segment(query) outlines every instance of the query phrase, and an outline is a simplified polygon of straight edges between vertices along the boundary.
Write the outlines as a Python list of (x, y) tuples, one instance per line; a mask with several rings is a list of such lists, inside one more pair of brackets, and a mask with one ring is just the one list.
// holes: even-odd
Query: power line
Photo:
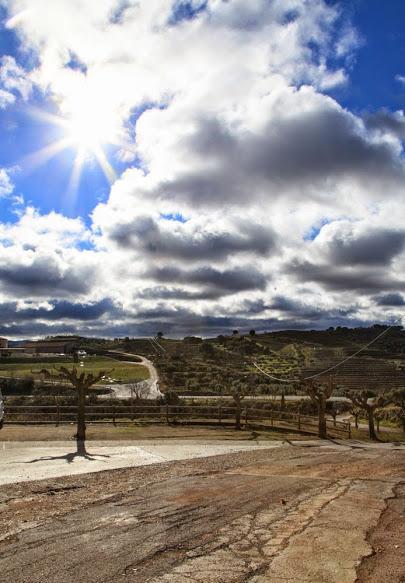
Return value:
[(152, 346), (153, 350), (159, 354), (159, 350), (158, 349), (155, 345), (152, 339), (148, 338), (149, 341)]
[(156, 345), (163, 351), (166, 352), (166, 349), (157, 341), (157, 337), (154, 337), (153, 340)]
[(384, 330), (379, 334), (370, 342), (351, 355), (344, 359), (338, 363), (318, 373), (299, 379), (282, 379), (274, 376), (268, 373), (258, 366), (256, 362), (253, 362), (253, 365), (262, 373), (270, 378), (279, 382), (291, 383), (292, 382), (300, 382), (300, 381), (313, 379), (318, 377), (337, 368), (346, 362), (353, 358), (373, 344), (384, 335), (397, 324), (400, 320), (398, 319), (397, 321)]

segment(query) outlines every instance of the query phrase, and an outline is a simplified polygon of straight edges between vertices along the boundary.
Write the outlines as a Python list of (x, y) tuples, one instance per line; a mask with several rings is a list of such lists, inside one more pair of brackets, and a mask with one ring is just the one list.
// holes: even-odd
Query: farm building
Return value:
[(8, 347), (8, 340), (5, 338), (0, 337), (0, 348), (3, 349), (7, 349)]
[(68, 340), (57, 339), (53, 340), (49, 340), (29, 342), (25, 344), (24, 348), (25, 352), (33, 354), (68, 354), (72, 352), (76, 344), (75, 340)]

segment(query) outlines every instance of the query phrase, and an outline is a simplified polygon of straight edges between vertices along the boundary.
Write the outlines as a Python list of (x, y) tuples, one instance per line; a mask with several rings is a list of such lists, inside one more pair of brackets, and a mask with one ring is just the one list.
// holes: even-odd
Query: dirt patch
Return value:
[(367, 539), (372, 547), (372, 554), (363, 560), (357, 571), (357, 583), (381, 583), (381, 581), (388, 581), (391, 583), (403, 583), (405, 580), (405, 482), (394, 488), (394, 497), (387, 500), (387, 506), (375, 528), (369, 534)]
[[(87, 424), (87, 441), (113, 440), (166, 439), (200, 439), (209, 440), (213, 439), (248, 440), (256, 439), (265, 440), (276, 440), (291, 439), (295, 440), (308, 439), (308, 437), (286, 431), (265, 431), (261, 432), (247, 431), (236, 431), (231, 428), (211, 427), (191, 427), (160, 424), (150, 425), (137, 425), (132, 423), (127, 425), (97, 424)], [(4, 441), (62, 441), (72, 438), (75, 432), (75, 424), (67, 424), (58, 426), (48, 425), (6, 425), (0, 432), (0, 443)]]

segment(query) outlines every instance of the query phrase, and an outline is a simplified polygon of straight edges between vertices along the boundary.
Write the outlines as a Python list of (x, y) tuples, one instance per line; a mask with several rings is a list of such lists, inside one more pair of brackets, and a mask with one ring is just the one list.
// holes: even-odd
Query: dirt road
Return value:
[[(142, 356), (115, 351), (111, 351), (111, 353), (115, 352), (122, 357), (128, 356), (133, 358), (135, 356), (141, 360), (137, 362), (133, 362), (133, 360), (123, 361), (121, 357), (120, 361), (129, 364), (143, 365), (148, 369), (150, 377), (145, 381), (141, 381), (148, 386), (148, 393), (143, 398), (154, 400), (163, 395), (159, 389), (158, 384), (159, 379), (157, 371), (155, 367), (151, 361)], [(114, 392), (114, 396), (119, 399), (129, 399), (132, 397), (131, 388), (131, 384), (117, 384), (107, 386)]]
[(202, 582), (215, 583), (298, 583), (373, 583), (384, 579), (396, 583), (404, 580), (405, 548), (402, 529), (397, 526), (404, 512), (405, 459), (404, 450), (354, 447), (321, 447), (313, 444), (309, 447), (287, 445), (279, 448), (104, 472), (97, 474), (4, 486), (0, 487), (0, 572), (2, 580), (25, 583), (121, 582), (178, 583)]

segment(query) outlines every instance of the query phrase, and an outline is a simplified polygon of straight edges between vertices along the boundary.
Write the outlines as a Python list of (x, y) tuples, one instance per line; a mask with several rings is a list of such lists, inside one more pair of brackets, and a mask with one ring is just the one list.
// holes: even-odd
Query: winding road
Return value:
[[(135, 355), (133, 354), (115, 351), (111, 351), (111, 354), (115, 353), (116, 355), (121, 357), (118, 361), (131, 365), (142, 365), (148, 369), (150, 377), (145, 381), (140, 381), (149, 387), (148, 393), (143, 398), (154, 400), (163, 395), (158, 386), (159, 378), (156, 368), (151, 361), (140, 355)], [(108, 388), (112, 390), (116, 399), (129, 399), (133, 396), (131, 391), (135, 384), (141, 384), (139, 383), (129, 383), (123, 384), (108, 385)], [(140, 359), (137, 363), (132, 360), (123, 360), (123, 358), (128, 357), (133, 358), (134, 356)]]

